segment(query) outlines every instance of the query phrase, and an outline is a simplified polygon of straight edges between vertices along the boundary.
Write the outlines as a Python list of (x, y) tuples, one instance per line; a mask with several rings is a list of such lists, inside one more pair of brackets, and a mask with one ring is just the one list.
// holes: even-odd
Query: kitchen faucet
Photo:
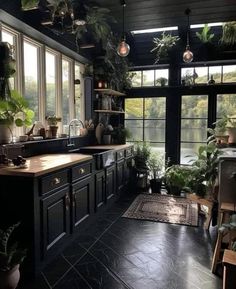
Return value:
[(84, 127), (84, 125), (82, 121), (78, 119), (72, 119), (69, 124), (68, 137), (68, 142), (67, 146), (70, 147), (75, 145), (76, 144), (72, 143), (71, 138), (71, 128), (73, 124), (78, 123), (76, 124), (81, 124), (83, 129)]

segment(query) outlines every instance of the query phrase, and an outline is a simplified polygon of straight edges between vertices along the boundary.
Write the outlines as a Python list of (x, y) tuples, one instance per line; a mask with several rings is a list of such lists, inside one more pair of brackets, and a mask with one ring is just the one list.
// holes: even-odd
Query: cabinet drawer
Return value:
[(43, 177), (40, 181), (40, 188), (41, 186), (40, 194), (42, 195), (46, 194), (55, 189), (57, 189), (69, 183), (69, 177), (68, 170), (64, 170), (48, 175), (50, 176)]
[(124, 150), (120, 150), (116, 152), (116, 157), (117, 161), (123, 159), (124, 157)]
[(86, 163), (84, 163), (79, 165), (72, 168), (72, 180), (73, 182), (78, 180), (86, 176), (87, 176), (92, 173), (92, 163), (90, 162)]
[(128, 158), (132, 156), (133, 152), (132, 147), (128, 148), (125, 150), (125, 157)]

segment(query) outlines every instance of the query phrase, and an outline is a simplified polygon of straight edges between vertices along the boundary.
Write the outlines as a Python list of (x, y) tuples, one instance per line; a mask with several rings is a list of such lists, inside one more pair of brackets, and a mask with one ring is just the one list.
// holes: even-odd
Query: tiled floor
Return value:
[(104, 216), (99, 218), (94, 226), (86, 231), (45, 269), (36, 281), (27, 285), (20, 285), (18, 289), (47, 289), (51, 288), (60, 289), (126, 289), (222, 289), (222, 280), (211, 273), (210, 269), (212, 254), (212, 245), (215, 231), (212, 227), (209, 233), (200, 227), (192, 227), (147, 221), (132, 220), (120, 217), (132, 201), (132, 197), (122, 200), (114, 205)]

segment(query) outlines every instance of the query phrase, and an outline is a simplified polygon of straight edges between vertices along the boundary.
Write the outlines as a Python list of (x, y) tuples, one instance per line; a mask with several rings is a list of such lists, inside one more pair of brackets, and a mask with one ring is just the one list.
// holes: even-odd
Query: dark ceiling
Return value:
[[(127, 42), (130, 44), (131, 50), (129, 57), (133, 65), (150, 65), (154, 63), (155, 59), (155, 55), (149, 52), (153, 47), (153, 37), (160, 36), (160, 32), (156, 33), (141, 34), (137, 35), (132, 35), (129, 31), (144, 29), (165, 27), (174, 26), (179, 26), (179, 31), (174, 33), (179, 35), (181, 39), (178, 45), (178, 50), (183, 51), (186, 41), (187, 18), (184, 11), (188, 8), (191, 8), (190, 20), (190, 24), (197, 24), (215, 22), (223, 22), (236, 20), (236, 0), (150, 0), (126, 0), (125, 17), (125, 30), (127, 34)], [(111, 10), (111, 13), (118, 22), (111, 27), (116, 31), (118, 36), (122, 34), (122, 8), (120, 0), (95, 0), (98, 4)], [(72, 49), (76, 49), (74, 38), (69, 35), (59, 35), (55, 36), (57, 40), (61, 38), (65, 45)], [(91, 49), (81, 50), (81, 54), (85, 53), (85, 57), (89, 54), (96, 55), (96, 47)], [(28, 14), (25, 18), (29, 24), (33, 23), (37, 18), (35, 14)], [(20, 0), (5, 1), (0, 0), (0, 5), (11, 7), (14, 2), (20, 2)], [(51, 36), (53, 32), (41, 26), (41, 31)], [(191, 43), (194, 43), (195, 33), (192, 32), (190, 36)], [(217, 29), (216, 34), (221, 32)], [(13, 14), (17, 14), (15, 11)], [(197, 48), (192, 48), (197, 50)]]

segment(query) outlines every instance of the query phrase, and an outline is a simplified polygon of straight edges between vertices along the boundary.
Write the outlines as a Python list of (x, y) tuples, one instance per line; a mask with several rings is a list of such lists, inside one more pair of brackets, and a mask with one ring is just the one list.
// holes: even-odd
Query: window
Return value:
[(51, 116), (56, 115), (56, 97), (57, 93), (56, 88), (56, 80), (57, 82), (56, 75), (56, 56), (54, 53), (50, 52), (47, 49), (46, 54), (46, 101), (46, 112), (45, 110), (46, 116)]
[(27, 100), (31, 109), (35, 112), (35, 120), (39, 120), (39, 85), (38, 81), (39, 77), (38, 73), (39, 71), (38, 56), (38, 46), (34, 44), (26, 39), (25, 38), (23, 42), (24, 54), (24, 96)]
[(226, 113), (227, 115), (231, 117), (236, 118), (236, 94), (218, 94), (217, 97), (217, 113), (216, 118), (219, 119)]
[(194, 158), (194, 156), (197, 152), (200, 146), (206, 143), (207, 135), (207, 130), (208, 108), (208, 95), (182, 95), (181, 114), (181, 141), (180, 164), (189, 164), (189, 161)]
[(213, 78), (216, 84), (217, 83), (232, 83), (236, 82), (236, 65), (222, 65), (218, 66), (212, 66), (196, 67), (182, 68), (181, 70), (181, 74), (182, 84), (185, 80), (185, 84), (189, 85), (190, 84), (205, 84), (207, 83), (209, 79)]
[(70, 85), (71, 69), (70, 70), (71, 64), (71, 62), (65, 59), (62, 59), (62, 122), (63, 128), (69, 124), (70, 120), (70, 89), (71, 91)]
[(152, 148), (156, 150), (164, 152), (165, 150), (165, 132), (166, 110), (166, 97), (154, 97), (152, 98), (139, 98), (125, 99), (125, 126), (129, 129), (132, 134), (130, 141), (142, 141), (149, 142)]
[[(7, 42), (14, 47), (14, 57), (16, 57), (16, 34), (7, 29), (8, 28), (3, 27), (1, 33), (2, 40), (3, 42)], [(10, 78), (9, 81), (11, 90), (16, 88), (16, 74), (15, 76)], [(17, 66), (17, 62), (16, 65)], [(16, 68), (17, 71), (17, 67)]]
[(131, 71), (130, 73), (132, 80), (132, 87), (144, 87), (163, 86), (168, 85), (169, 77), (169, 69), (163, 69), (159, 68), (161, 69), (151, 70), (135, 71)]
[(75, 64), (75, 68), (74, 66), (75, 72), (75, 115), (77, 119), (81, 119), (81, 97), (82, 93), (81, 88), (81, 69), (80, 64), (76, 63)]

